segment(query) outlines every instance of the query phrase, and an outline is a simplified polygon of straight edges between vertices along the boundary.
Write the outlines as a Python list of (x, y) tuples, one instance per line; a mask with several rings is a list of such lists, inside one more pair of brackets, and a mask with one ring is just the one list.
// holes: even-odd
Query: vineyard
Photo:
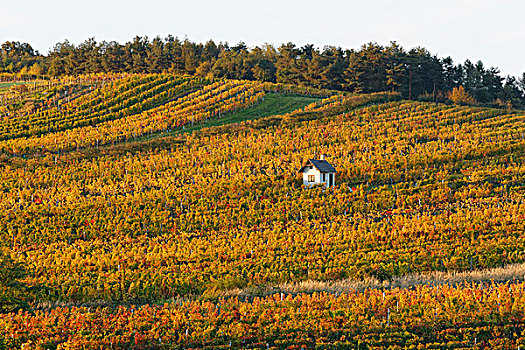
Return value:
[(0, 319), (0, 326), (4, 330), (0, 342), (7, 348), (42, 349), (50, 348), (63, 349), (168, 349), (175, 348), (198, 349), (299, 349), (304, 348), (327, 349), (515, 349), (525, 346), (524, 301), (525, 284), (479, 284), (456, 287), (419, 287), (413, 290), (394, 289), (389, 291), (369, 290), (359, 293), (352, 291), (340, 295), (320, 294), (294, 296), (277, 294), (248, 301), (229, 299), (216, 302), (202, 301), (183, 301), (161, 306), (132, 306), (113, 309), (80, 307), (57, 308), (50, 311), (30, 313), (24, 312)]
[[(20, 111), (4, 105), (11, 113), (0, 118), (0, 251), (25, 272), (21, 282), (28, 286), (27, 305), (0, 315), (0, 348), (49, 349), (275, 348), (432, 349), (457, 348), (515, 349), (525, 344), (522, 334), (525, 322), (522, 275), (511, 281), (388, 289), (349, 289), (340, 293), (245, 293), (233, 298), (232, 290), (255, 291), (287, 283), (374, 280), (380, 284), (409, 274), (482, 270), (525, 263), (525, 112), (408, 101), (393, 93), (351, 95), (325, 90), (251, 81), (198, 78), (163, 74), (127, 75), (64, 78), (53, 86), (49, 81), (33, 84), (43, 97), (34, 111)], [(336, 186), (305, 188), (297, 172), (305, 160), (325, 154), (337, 170)], [(29, 98), (29, 91), (17, 98)]]

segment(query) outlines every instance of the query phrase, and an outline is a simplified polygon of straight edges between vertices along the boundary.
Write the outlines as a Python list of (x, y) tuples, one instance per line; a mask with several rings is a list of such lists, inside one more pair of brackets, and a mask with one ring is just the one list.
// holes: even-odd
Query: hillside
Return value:
[(211, 78), (222, 78), (290, 84), (318, 88), (324, 88), (353, 93), (369, 93), (395, 90), (405, 98), (437, 102), (446, 102), (454, 88), (462, 86), (472, 95), (472, 101), (485, 105), (500, 108), (510, 104), (516, 108), (525, 108), (525, 77), (521, 71), (514, 77), (503, 74), (501, 70), (479, 60), (467, 59), (463, 62), (454, 62), (451, 57), (440, 57), (423, 47), (408, 49), (395, 42), (384, 45), (374, 42), (363, 43), (359, 48), (347, 48), (329, 45), (322, 48), (309, 44), (298, 45), (290, 41), (277, 46), (268, 43), (250, 48), (243, 41), (234, 46), (209, 40), (205, 43), (193, 42), (186, 38), (182, 40), (170, 36), (151, 40), (147, 37), (136, 37), (131, 41), (124, 43), (96, 41), (92, 37), (76, 46), (68, 40), (57, 44), (44, 55), (40, 55), (28, 43), (6, 42), (0, 45), (0, 81), (3, 77), (15, 76), (22, 79), (33, 78), (42, 74), (55, 77), (79, 74), (90, 75), (103, 72), (154, 73), (166, 72)]
[[(232, 80), (211, 80), (162, 74), (115, 76), (61, 81), (41, 88), (47, 97), (34, 112), (13, 112), (0, 120), (0, 211), (0, 250), (27, 271), (21, 281), (31, 288), (21, 312), (0, 314), (0, 347), (13, 348), (118, 348), (301, 348), (405, 349), (422, 344), (420, 348), (499, 348), (523, 346), (525, 322), (522, 274), (507, 274), (496, 283), (481, 279), (475, 284), (435, 282), (429, 277), (399, 288), (392, 282), (404, 278), (510, 268), (525, 262), (524, 183), (525, 112), (408, 101), (389, 93), (354, 95), (288, 85)], [(325, 154), (337, 170), (336, 186), (304, 188), (297, 172), (305, 160)], [(286, 286), (319, 285), (302, 293)], [(323, 288), (335, 283), (340, 289)], [(75, 99), (66, 99), (75, 90)]]

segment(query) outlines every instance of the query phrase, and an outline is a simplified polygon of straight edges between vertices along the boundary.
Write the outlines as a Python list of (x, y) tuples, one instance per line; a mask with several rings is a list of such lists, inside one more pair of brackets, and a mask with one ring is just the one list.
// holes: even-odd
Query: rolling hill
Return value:
[[(524, 112), (403, 100), (396, 93), (344, 94), (333, 91), (250, 81), (201, 79), (164, 74), (79, 77), (41, 86), (42, 101), (32, 112), (13, 109), (0, 120), (0, 247), (4, 255), (26, 270), (22, 282), (29, 287), (25, 303), (3, 303), (10, 313), (0, 314), (0, 348), (91, 348), (353, 348), (357, 349), (454, 348), (501, 348), (523, 346), (524, 313), (523, 274), (511, 273), (497, 282), (479, 279), (473, 284), (432, 281), (433, 274), (482, 273), (488, 269), (510, 269), (524, 263), (525, 225), (523, 220), (525, 123)], [(305, 188), (296, 172), (306, 160), (324, 154), (337, 169), (336, 186)], [(428, 276), (401, 288), (391, 282), (415, 276)], [(319, 286), (292, 291), (286, 286)], [(327, 287), (338, 282), (338, 290)]]

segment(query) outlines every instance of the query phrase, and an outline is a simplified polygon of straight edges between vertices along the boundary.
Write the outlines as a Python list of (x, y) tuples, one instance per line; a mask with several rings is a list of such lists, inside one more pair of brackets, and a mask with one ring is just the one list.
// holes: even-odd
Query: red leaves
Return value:
[[(106, 348), (111, 343), (114, 348), (129, 348), (130, 344), (137, 349), (152, 348), (163, 344), (200, 349), (214, 347), (246, 347), (307, 347), (319, 345), (321, 340), (325, 346), (356, 344), (355, 339), (359, 340), (360, 346), (403, 347), (416, 343), (423, 347), (446, 347), (450, 345), (472, 346), (476, 337), (479, 345), (482, 340), (492, 344), (498, 343), (505, 348), (516, 348), (521, 338), (508, 336), (509, 332), (520, 333), (525, 331), (523, 314), (517, 310), (525, 309), (525, 301), (521, 296), (525, 288), (525, 284), (488, 284), (478, 285), (445, 286), (423, 286), (413, 289), (350, 291), (337, 296), (327, 293), (303, 294), (283, 298), (278, 294), (241, 302), (236, 298), (222, 299), (215, 303), (197, 300), (153, 306), (106, 308), (54, 308), (51, 312), (21, 313), (0, 316), (0, 335), (11, 349), (31, 340), (39, 344), (55, 341), (54, 345), (66, 343), (73, 348), (87, 347)], [(353, 340), (353, 343), (343, 343), (344, 339)]]

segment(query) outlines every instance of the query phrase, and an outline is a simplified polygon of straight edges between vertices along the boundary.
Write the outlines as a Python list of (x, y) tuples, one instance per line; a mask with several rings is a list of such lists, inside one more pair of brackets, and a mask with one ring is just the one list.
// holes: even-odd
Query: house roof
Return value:
[(305, 167), (308, 166), (313, 166), (322, 173), (335, 173), (336, 169), (329, 163), (325, 160), (321, 160), (309, 159), (308, 160), (298, 172), (300, 173), (304, 172)]

